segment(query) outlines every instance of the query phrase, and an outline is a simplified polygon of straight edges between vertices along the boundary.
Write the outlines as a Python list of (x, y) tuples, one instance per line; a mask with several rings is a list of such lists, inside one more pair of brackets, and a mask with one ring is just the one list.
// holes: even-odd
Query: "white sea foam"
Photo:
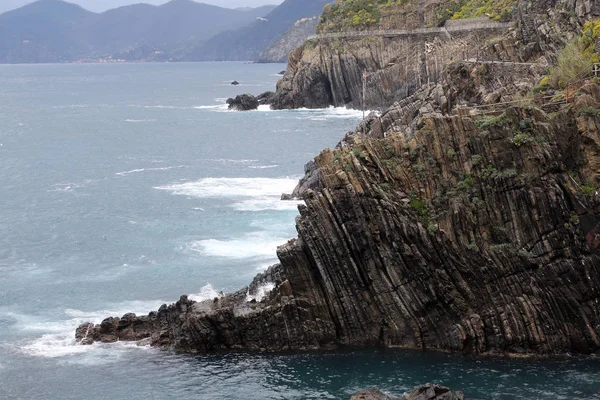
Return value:
[(125, 171), (116, 173), (114, 175), (123, 176), (130, 174), (143, 172), (156, 171), (167, 171), (167, 170), (184, 168), (188, 167), (185, 165), (181, 165), (177, 166), (163, 167), (146, 168), (134, 169), (129, 171)]
[(58, 183), (53, 185), (51, 189), (47, 191), (49, 192), (71, 192), (76, 189), (78, 189), (82, 187), (82, 185), (77, 183), (70, 182), (68, 183)]
[(157, 120), (155, 119), (126, 119), (125, 122), (137, 123), (152, 122), (157, 122)]
[(270, 169), (279, 167), (279, 165), (261, 165), (259, 166), (248, 166), (248, 168), (255, 169)]
[[(58, 321), (47, 321), (39, 320), (39, 317), (17, 314), (9, 314), (8, 316), (17, 321), (15, 327), (23, 331), (43, 333), (38, 337), (21, 344), (19, 348), (22, 352), (28, 355), (38, 357), (54, 358), (90, 352), (108, 346), (104, 344), (98, 344), (91, 346), (81, 346), (77, 344), (74, 335), (75, 329), (84, 322), (100, 323), (105, 318), (111, 316), (121, 316), (129, 312), (133, 312), (139, 315), (143, 315), (153, 310), (157, 310), (164, 301), (130, 301), (110, 309), (93, 311), (87, 311), (67, 309), (63, 312), (66, 319)], [(136, 343), (117, 343), (109, 347), (128, 348), (140, 348)]]
[(232, 205), (233, 208), (239, 211), (244, 211), (255, 212), (268, 210), (285, 211), (293, 211), (297, 210), (298, 205), (305, 203), (301, 200), (295, 201), (282, 200), (278, 197), (260, 197), (239, 201)]
[(155, 105), (151, 106), (145, 105), (147, 106), (141, 106), (142, 108), (151, 109), (188, 109), (189, 107), (172, 106), (160, 105)]
[(194, 109), (203, 110), (212, 110), (220, 112), (226, 112), (230, 111), (227, 104), (219, 104), (215, 105), (206, 105), (193, 107)]
[(294, 189), (297, 183), (297, 179), (291, 178), (206, 178), (198, 181), (181, 183), (157, 187), (155, 189), (170, 191), (172, 194), (202, 198), (232, 198), (255, 197), (261, 198), (267, 196), (279, 197), (281, 193), (290, 192)]
[(187, 295), (189, 299), (199, 302), (206, 300), (212, 299), (223, 296), (223, 292), (219, 292), (209, 283), (201, 288), (199, 293)]
[(260, 161), (256, 159), (226, 159), (222, 158), (220, 159), (207, 159), (203, 161), (214, 162), (215, 162), (227, 164), (249, 164), (254, 163)]
[[(291, 193), (297, 184), (297, 178), (206, 178), (199, 181), (179, 183), (155, 188), (156, 189), (169, 191), (173, 194), (199, 198), (228, 198), (233, 200), (229, 206), (239, 211), (255, 212), (268, 210), (283, 211), (295, 211), (300, 202), (294, 201), (281, 201), (281, 193)], [(241, 160), (245, 161), (255, 161), (253, 160)]]
[(61, 109), (78, 108), (88, 108), (91, 106), (87, 104), (72, 104), (70, 105), (65, 105), (53, 106), (52, 108), (57, 109)]
[[(273, 110), (270, 105), (266, 104), (259, 105), (257, 109), (249, 112), (274, 113), (290, 113), (297, 114), (297, 119), (306, 119), (318, 121), (324, 121), (331, 118), (361, 119), (363, 115), (363, 111), (344, 107), (335, 107), (331, 106), (327, 108), (314, 109), (302, 108), (287, 110)], [(210, 110), (218, 112), (236, 112), (228, 109), (228, 105), (224, 102), (228, 99), (214, 99), (219, 104), (197, 106), (192, 108), (203, 110)], [(372, 112), (376, 112), (378, 111), (368, 110), (364, 112), (367, 115)]]
[(277, 247), (287, 242), (289, 238), (285, 237), (275, 237), (272, 232), (252, 232), (238, 239), (228, 240), (207, 239), (205, 240), (194, 241), (188, 244), (187, 248), (191, 251), (199, 253), (205, 256), (235, 259), (251, 258), (270, 259), (275, 260)]
[(246, 297), (246, 301), (249, 302), (253, 300), (259, 302), (275, 288), (275, 284), (273, 283), (267, 283), (258, 287), (256, 292), (253, 296), (248, 292)]

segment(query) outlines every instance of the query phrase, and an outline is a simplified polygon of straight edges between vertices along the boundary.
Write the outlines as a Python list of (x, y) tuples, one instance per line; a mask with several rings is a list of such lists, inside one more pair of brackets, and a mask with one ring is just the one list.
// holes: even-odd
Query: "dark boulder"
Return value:
[(254, 110), (258, 108), (259, 102), (256, 97), (250, 94), (244, 94), (236, 96), (235, 98), (230, 98), (226, 101), (229, 106), (228, 109), (230, 110), (245, 111)]
[(465, 400), (465, 395), (461, 392), (454, 392), (448, 388), (435, 384), (426, 384), (420, 386), (416, 388), (409, 394), (403, 397), (407, 400)]
[(270, 91), (267, 91), (257, 96), (257, 99), (261, 105), (270, 104), (272, 103), (274, 99), (275, 93)]
[(239, 82), (234, 80), (231, 84), (231, 85), (236, 86), (240, 84)]
[(349, 400), (402, 400), (402, 398), (390, 396), (378, 390), (364, 390), (352, 396)]

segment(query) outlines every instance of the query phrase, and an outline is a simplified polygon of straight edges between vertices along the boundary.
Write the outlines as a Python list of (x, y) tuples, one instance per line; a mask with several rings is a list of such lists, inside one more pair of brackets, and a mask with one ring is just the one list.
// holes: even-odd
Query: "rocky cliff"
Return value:
[(287, 63), (290, 52), (303, 44), (308, 37), (315, 34), (319, 17), (313, 17), (311, 18), (304, 18), (298, 21), (280, 38), (268, 46), (261, 55), (259, 61), (261, 63)]
[(505, 4), (505, 9), (498, 9), (510, 24), (481, 24), (479, 19), (450, 19), (449, 9), (459, 9), (455, 16), (470, 15), (468, 7), (479, 2), (449, 1), (417, 1), (389, 2), (370, 12), (378, 18), (364, 20), (357, 18), (341, 17), (343, 10), (325, 10), (318, 29), (320, 35), (315, 39), (309, 40), (290, 55), (288, 70), (277, 85), (277, 94), (272, 105), (273, 109), (306, 108), (318, 108), (331, 106), (363, 107), (363, 74), (367, 74), (365, 108), (383, 110), (395, 102), (410, 96), (425, 83), (439, 83), (443, 68), (450, 62), (461, 60), (471, 60), (548, 63), (553, 61), (555, 52), (580, 32), (584, 22), (600, 16), (600, 6), (595, 2), (587, 0), (542, 0), (496, 3)]
[[(307, 177), (296, 191), (305, 201), (296, 220), (298, 237), (277, 249), (280, 263), (257, 277), (249, 287), (229, 295), (198, 303), (184, 296), (176, 303), (141, 318), (132, 314), (105, 320), (101, 325), (83, 324), (75, 335), (83, 345), (96, 341), (145, 340), (155, 346), (193, 353), (237, 349), (266, 350), (270, 351), (327, 348), (343, 345), (400, 347), (478, 353), (592, 353), (600, 351), (600, 197), (596, 189), (600, 184), (600, 85), (592, 80), (580, 82), (568, 104), (544, 95), (526, 97), (540, 77), (539, 65), (456, 62), (443, 69), (438, 84), (425, 84), (378, 116), (372, 116), (332, 150), (324, 150), (307, 169)], [(265, 287), (273, 290), (264, 299), (256, 295)]]

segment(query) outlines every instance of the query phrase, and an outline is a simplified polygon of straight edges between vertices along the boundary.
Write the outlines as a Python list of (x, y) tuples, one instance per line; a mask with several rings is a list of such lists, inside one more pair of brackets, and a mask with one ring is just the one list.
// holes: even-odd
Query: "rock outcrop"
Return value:
[(452, 392), (449, 388), (431, 384), (425, 384), (416, 388), (409, 394), (398, 397), (387, 395), (377, 390), (370, 390), (362, 391), (351, 397), (350, 400), (464, 400), (465, 398), (461, 392)]
[[(140, 318), (131, 314), (96, 325), (82, 325), (76, 333), (80, 342), (146, 339), (154, 346), (192, 353), (239, 349), (278, 351), (337, 347), (343, 345), (396, 347), (493, 354), (515, 353), (542, 354), (599, 352), (600, 348), (600, 180), (600, 85), (591, 81), (582, 82), (567, 105), (547, 100), (546, 96), (526, 97), (539, 77), (539, 65), (457, 62), (447, 67), (438, 85), (425, 85), (378, 116), (372, 116), (332, 150), (324, 150), (307, 169), (307, 177), (294, 193), (305, 201), (296, 220), (298, 237), (278, 248), (279, 263), (255, 279), (248, 289), (204, 302), (194, 302), (183, 296), (177, 303)], [(271, 289), (266, 297), (256, 295)]]
[(244, 94), (236, 96), (235, 98), (230, 98), (226, 101), (229, 110), (246, 111), (253, 110), (257, 109), (260, 104), (259, 100), (254, 96), (250, 94)]

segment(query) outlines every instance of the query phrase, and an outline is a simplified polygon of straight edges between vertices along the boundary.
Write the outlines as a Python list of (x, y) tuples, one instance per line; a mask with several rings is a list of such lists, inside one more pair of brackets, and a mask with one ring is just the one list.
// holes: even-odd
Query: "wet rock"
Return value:
[(402, 398), (390, 396), (385, 394), (378, 390), (366, 390), (358, 393), (352, 396), (349, 400), (402, 400)]
[(90, 345), (94, 343), (95, 327), (93, 323), (84, 323), (77, 328), (75, 336), (77, 343), (81, 345)]
[(239, 82), (234, 80), (234, 81), (231, 82), (231, 85), (236, 86), (241, 84)]
[(259, 105), (259, 101), (253, 95), (249, 94), (243, 94), (237, 96), (234, 98), (230, 98), (227, 100), (228, 108), (229, 110), (246, 111), (253, 110), (257, 109)]
[(272, 103), (275, 95), (275, 93), (270, 91), (268, 91), (263, 93), (256, 97), (256, 98), (259, 102), (259, 104), (263, 105), (270, 104)]
[(465, 396), (460, 392), (452, 392), (449, 388), (434, 384), (427, 384), (418, 387), (414, 389), (411, 393), (405, 396), (405, 400), (465, 400)]
[(425, 384), (416, 388), (409, 394), (399, 397), (390, 396), (378, 390), (370, 390), (362, 391), (351, 397), (350, 400), (466, 400), (462, 392), (454, 392), (448, 388), (439, 385), (431, 384)]

